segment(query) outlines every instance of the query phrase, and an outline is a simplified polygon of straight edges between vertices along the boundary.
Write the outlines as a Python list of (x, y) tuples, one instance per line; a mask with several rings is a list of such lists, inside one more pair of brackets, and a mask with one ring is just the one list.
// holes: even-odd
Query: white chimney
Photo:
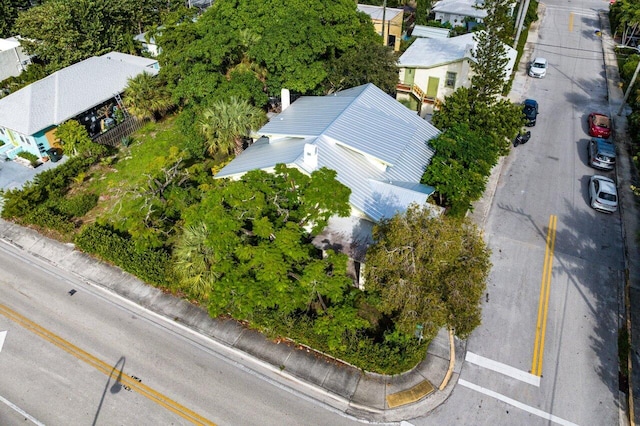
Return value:
[(287, 88), (282, 88), (281, 91), (281, 111), (283, 111), (290, 106), (290, 92)]
[(310, 144), (305, 144), (304, 149), (304, 154), (303, 163), (312, 170), (317, 169), (318, 161), (318, 146)]

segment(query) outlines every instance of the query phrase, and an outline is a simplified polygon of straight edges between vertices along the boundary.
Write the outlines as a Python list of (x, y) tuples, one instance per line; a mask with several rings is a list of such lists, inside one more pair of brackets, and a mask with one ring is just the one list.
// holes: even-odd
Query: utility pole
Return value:
[(524, 0), (524, 6), (521, 13), (520, 13), (518, 17), (519, 19), (517, 23), (517, 30), (514, 42), (513, 48), (516, 49), (518, 44), (519, 39), (524, 23), (527, 13), (530, 1), (531, 0)]
[(382, 31), (383, 45), (385, 45), (387, 44), (385, 38), (385, 27), (386, 9), (386, 4), (387, 2), (388, 1), (384, 0), (383, 5), (382, 25)]

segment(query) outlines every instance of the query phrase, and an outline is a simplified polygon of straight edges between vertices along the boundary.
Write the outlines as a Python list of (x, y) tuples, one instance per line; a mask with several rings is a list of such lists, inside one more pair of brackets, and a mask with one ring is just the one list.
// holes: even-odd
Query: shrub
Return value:
[(56, 231), (65, 236), (73, 233), (75, 227), (69, 216), (59, 212), (55, 209), (45, 205), (41, 205), (36, 209), (31, 211), (23, 218), (23, 222), (43, 228)]
[(62, 212), (73, 217), (82, 217), (88, 212), (96, 206), (99, 198), (97, 194), (87, 193), (69, 198), (62, 198), (58, 203), (58, 209)]
[(33, 165), (37, 162), (39, 158), (36, 155), (29, 152), (28, 152), (22, 151), (24, 152), (20, 152), (16, 155), (27, 160)]
[(167, 287), (171, 281), (170, 262), (170, 257), (168, 252), (162, 249), (137, 249), (135, 243), (129, 235), (122, 235), (109, 225), (94, 223), (85, 227), (75, 238), (75, 243), (78, 248), (86, 253), (93, 254), (116, 265), (146, 282), (158, 286)]

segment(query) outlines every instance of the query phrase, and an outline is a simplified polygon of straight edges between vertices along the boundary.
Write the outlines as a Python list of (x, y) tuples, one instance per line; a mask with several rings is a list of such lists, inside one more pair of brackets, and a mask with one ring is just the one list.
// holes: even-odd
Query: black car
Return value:
[(526, 119), (525, 125), (529, 127), (535, 126), (538, 113), (538, 104), (536, 100), (530, 99), (525, 99), (523, 106), (523, 113)]

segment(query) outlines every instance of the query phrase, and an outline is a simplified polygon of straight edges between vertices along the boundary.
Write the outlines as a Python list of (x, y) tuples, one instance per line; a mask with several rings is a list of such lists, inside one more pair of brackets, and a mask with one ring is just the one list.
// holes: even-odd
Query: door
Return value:
[(404, 78), (404, 84), (409, 85), (409, 86), (413, 85), (415, 76), (415, 68), (407, 68), (405, 69)]
[(426, 98), (431, 100), (435, 100), (437, 96), (439, 82), (439, 78), (435, 77), (429, 77), (428, 82), (427, 90), (426, 94)]

